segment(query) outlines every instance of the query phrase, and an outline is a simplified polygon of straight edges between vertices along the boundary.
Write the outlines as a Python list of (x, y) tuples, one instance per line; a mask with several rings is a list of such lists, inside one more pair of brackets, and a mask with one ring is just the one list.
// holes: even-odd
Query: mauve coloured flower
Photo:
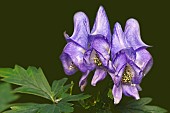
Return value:
[[(100, 6), (97, 13), (95, 22), (91, 32), (89, 35), (89, 47), (84, 56), (84, 61), (89, 71), (96, 69), (93, 77), (91, 83), (94, 87), (97, 83), (97, 82), (102, 80), (106, 77), (107, 73), (107, 71), (109, 64), (110, 54), (111, 36), (110, 27), (108, 19), (105, 11), (103, 7), (101, 6)], [(82, 77), (84, 78), (80, 80), (80, 87), (82, 84), (82, 82), (86, 81), (87, 75), (86, 77)]]
[(116, 70), (114, 74), (110, 74), (114, 82), (114, 85), (112, 91), (114, 98), (114, 103), (117, 104), (119, 103), (122, 97), (122, 93), (127, 96), (131, 96), (135, 98), (136, 99), (140, 99), (138, 91), (142, 90), (141, 89), (139, 85), (140, 85), (142, 79), (148, 72), (151, 69), (153, 62), (152, 56), (150, 54), (145, 48), (150, 47), (144, 43), (141, 39), (140, 32), (140, 30), (138, 22), (134, 19), (130, 19), (128, 20), (127, 20), (124, 32), (123, 31), (120, 24), (116, 23), (114, 27), (114, 33), (112, 37), (111, 53), (112, 61), (113, 65), (115, 69)]
[[(103, 7), (100, 6), (98, 11), (94, 25), (90, 33), (89, 21), (87, 17), (83, 12), (79, 12), (74, 15), (74, 31), (71, 37), (65, 33), (63, 33), (68, 43), (66, 44), (60, 57), (64, 68), (64, 70), (67, 75), (73, 75), (76, 71), (80, 70), (83, 74), (79, 82), (80, 89), (83, 91), (87, 83), (87, 79), (88, 75), (91, 71), (95, 70), (91, 83), (94, 87), (97, 83), (97, 82), (103, 80), (106, 76), (108, 71), (111, 76), (114, 82), (113, 90), (112, 91), (114, 98), (114, 103), (117, 104), (119, 103), (122, 97), (122, 93), (127, 96), (131, 96), (136, 99), (140, 99), (138, 92), (141, 90), (140, 85), (142, 79), (148, 72), (151, 69), (153, 62), (152, 56), (150, 54), (145, 48), (150, 47), (144, 43), (141, 39), (140, 34), (140, 30), (138, 22), (134, 19), (129, 19), (126, 23), (124, 33), (119, 23), (116, 23), (114, 27), (114, 33), (112, 37), (111, 36), (110, 27), (107, 16)], [(112, 61), (110, 61), (110, 50), (111, 52), (111, 57)]]
[(75, 73), (78, 69), (79, 70), (85, 74), (87, 73), (87, 69), (83, 62), (83, 58), (84, 54), (86, 51), (88, 47), (88, 42), (89, 26), (89, 22), (87, 17), (83, 12), (79, 12), (74, 15), (74, 31), (71, 37), (69, 37), (65, 32), (64, 35), (67, 41), (68, 42), (64, 48), (62, 53), (60, 57), (60, 59), (62, 62), (64, 69), (64, 70), (67, 75), (71, 75)]
[(111, 65), (108, 65), (112, 62), (108, 60), (110, 59), (110, 55), (111, 36), (110, 27), (107, 16), (103, 7), (101, 5), (97, 13), (96, 19), (92, 30), (90, 33), (89, 26), (89, 21), (87, 17), (83, 12), (79, 12), (75, 14), (74, 19), (74, 31), (72, 36), (70, 38), (65, 32), (64, 35), (68, 43), (67, 44), (64, 48), (62, 53), (60, 57), (61, 60), (64, 68), (64, 70), (67, 75), (71, 75), (75, 73), (79, 69), (83, 74), (79, 82), (79, 85), (82, 91), (83, 91), (87, 83), (87, 77), (90, 72), (91, 71), (95, 69), (96, 69), (91, 83), (94, 87), (98, 81), (102, 80), (106, 77), (107, 73), (107, 68), (108, 66), (110, 70), (113, 70)]

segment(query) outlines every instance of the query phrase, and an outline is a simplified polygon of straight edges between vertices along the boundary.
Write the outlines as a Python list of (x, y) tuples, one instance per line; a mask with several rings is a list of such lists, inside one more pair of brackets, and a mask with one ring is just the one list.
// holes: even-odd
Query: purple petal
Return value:
[(115, 79), (115, 74), (111, 72), (108, 72), (111, 77), (114, 83)]
[(144, 48), (149, 47), (149, 46), (144, 43), (141, 39), (140, 33), (140, 29), (138, 21), (134, 19), (128, 19), (125, 26), (125, 33), (124, 31), (126, 38), (126, 39), (128, 43), (131, 47), (133, 47), (134, 50), (139, 49), (137, 48), (146, 47)]
[[(105, 59), (108, 58), (108, 56), (105, 56), (105, 57), (100, 52), (97, 51), (96, 54), (101, 62), (103, 67), (107, 67), (108, 66), (108, 61), (109, 61), (109, 59)], [(105, 57), (107, 57), (105, 58)]]
[(133, 51), (135, 50), (131, 47), (129, 48), (128, 48), (124, 50), (120, 51), (125, 53), (127, 58), (132, 61), (135, 61), (136, 57), (136, 51)]
[(96, 56), (96, 51), (94, 49), (90, 49), (86, 51), (84, 55), (84, 62), (86, 66), (89, 70), (93, 70), (96, 66), (95, 62), (94, 64), (94, 59)]
[(136, 87), (138, 91), (142, 91), (142, 89), (139, 84), (136, 84)]
[(129, 64), (132, 68), (132, 72), (133, 76), (132, 81), (133, 84), (140, 84), (143, 77), (143, 74), (141, 69), (132, 61), (128, 61)]
[(107, 68), (109, 73), (115, 73), (116, 70), (114, 66), (113, 65), (112, 60), (111, 62), (109, 59)]
[(123, 49), (125, 49), (130, 46), (127, 45), (126, 39), (125, 41), (125, 36), (120, 24), (117, 22), (114, 27), (114, 33), (112, 37), (112, 46), (111, 44), (112, 48), (112, 51), (111, 49), (112, 55), (113, 56), (117, 53)]
[(105, 39), (101, 37), (96, 38), (98, 37), (96, 37), (92, 42), (91, 44), (93, 45), (91, 45), (93, 49), (94, 49), (98, 52), (108, 61), (110, 58), (110, 54), (109, 56), (110, 52), (110, 48), (109, 44), (106, 39)]
[[(105, 46), (104, 44), (106, 44), (106, 43), (101, 44), (102, 45), (104, 46), (99, 47), (97, 44), (92, 43), (92, 45), (93, 45), (91, 49), (87, 50), (85, 54), (84, 55), (84, 61), (89, 70), (93, 70), (96, 66), (95, 61), (94, 63), (94, 59), (97, 57), (101, 62), (103, 67), (104, 66), (106, 67), (108, 66), (108, 62), (110, 57), (109, 55), (109, 51), (107, 50), (108, 48), (105, 48)], [(96, 42), (98, 41), (93, 41)], [(97, 40), (96, 38), (95, 40)], [(103, 40), (105, 40), (104, 38)], [(107, 47), (107, 45), (106, 46), (106, 47)]]
[(67, 41), (73, 41), (77, 43), (82, 46), (82, 47), (87, 48), (88, 44), (88, 35), (90, 34), (89, 21), (87, 16), (83, 12), (79, 12), (75, 14), (74, 17), (74, 31), (71, 37), (70, 37), (65, 33), (64, 35)]
[(97, 68), (92, 79), (91, 85), (96, 86), (97, 82), (101, 81), (102, 80), (106, 77), (107, 73), (104, 69), (105, 68)]
[(127, 85), (123, 84), (122, 86), (123, 90), (123, 93), (127, 96), (131, 96), (135, 98), (136, 100), (140, 99), (138, 91), (136, 87), (136, 86)]
[(118, 88), (116, 85), (114, 85), (112, 91), (112, 92), (114, 99), (114, 104), (118, 104), (122, 98), (122, 89), (121, 84)]
[(115, 68), (116, 69), (114, 81), (115, 85), (119, 86), (122, 78), (122, 75), (127, 64), (126, 55), (123, 53), (119, 53), (121, 54), (118, 54), (114, 60), (113, 65)]
[(124, 72), (124, 70), (126, 66), (127, 65), (123, 65), (119, 72), (117, 73), (115, 73), (114, 82), (115, 85), (118, 86), (121, 84), (122, 76)]
[(76, 68), (70, 68), (71, 65), (75, 65), (72, 63), (72, 60), (69, 56), (69, 55), (63, 52), (60, 57), (60, 59), (63, 65), (64, 71), (67, 75), (71, 75), (75, 73), (77, 70)]
[(87, 71), (87, 69), (84, 64), (83, 62), (83, 58), (85, 51), (82, 47), (77, 44), (73, 42), (69, 42), (65, 47), (63, 51), (65, 53), (70, 57), (72, 61), (76, 66), (77, 67), (78, 67), (80, 71), (85, 72)]
[(79, 82), (79, 86), (81, 91), (85, 91), (84, 90), (87, 84), (87, 80), (88, 74), (91, 72), (89, 70), (84, 73), (83, 74)]
[(100, 6), (96, 16), (96, 18), (93, 28), (91, 32), (91, 35), (95, 35), (100, 34), (107, 38), (110, 43), (111, 41), (111, 35), (109, 22), (105, 11), (103, 7), (101, 6)]
[(151, 68), (153, 64), (153, 60), (151, 54), (145, 49), (138, 49), (140, 50), (136, 51), (136, 57), (135, 64), (139, 67), (140, 67), (141, 70), (143, 70), (143, 74), (146, 75)]

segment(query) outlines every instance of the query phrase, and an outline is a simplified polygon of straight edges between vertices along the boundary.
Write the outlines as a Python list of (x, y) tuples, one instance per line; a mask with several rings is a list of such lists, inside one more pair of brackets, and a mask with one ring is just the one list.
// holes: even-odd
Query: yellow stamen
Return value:
[(94, 62), (97, 66), (101, 66), (102, 64), (102, 63), (97, 55), (96, 56), (95, 58), (94, 56)]
[(126, 66), (122, 77), (122, 83), (128, 84), (129, 82), (130, 84), (133, 76), (131, 72), (131, 68), (128, 64), (128, 66)]

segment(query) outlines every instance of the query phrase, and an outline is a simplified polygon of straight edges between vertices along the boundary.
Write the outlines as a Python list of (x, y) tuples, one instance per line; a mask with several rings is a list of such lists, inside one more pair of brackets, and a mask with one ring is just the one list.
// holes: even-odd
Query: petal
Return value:
[(109, 59), (107, 68), (109, 73), (115, 73), (115, 69), (116, 70), (114, 66), (113, 65), (112, 61), (110, 60)]
[(153, 60), (151, 54), (145, 49), (138, 49), (140, 50), (136, 51), (136, 58), (135, 63), (142, 71), (143, 69), (143, 74), (146, 75), (149, 71), (151, 68), (153, 64)]
[(122, 86), (123, 92), (126, 96), (131, 96), (135, 98), (136, 100), (140, 99), (138, 91), (136, 87), (136, 86), (127, 85), (123, 84)]
[(138, 91), (142, 91), (142, 87), (141, 89), (140, 85), (136, 84), (136, 87)]
[(111, 59), (110, 58), (110, 54), (109, 56), (110, 52), (110, 47), (108, 41), (102, 37), (99, 36), (99, 37), (94, 38), (94, 39), (91, 43), (92, 48), (94, 49), (99, 53), (107, 60)]
[(87, 80), (88, 74), (91, 72), (89, 70), (84, 73), (83, 74), (79, 82), (79, 86), (81, 91), (85, 91), (84, 90), (87, 84)]
[(133, 84), (140, 84), (142, 80), (143, 76), (142, 70), (132, 61), (128, 61), (129, 64), (132, 68), (132, 72), (133, 76), (132, 81)]
[(114, 85), (112, 91), (112, 92), (114, 99), (114, 104), (118, 104), (122, 98), (122, 89), (121, 84), (118, 88), (116, 85)]
[(73, 41), (77, 43), (83, 47), (83, 48), (87, 48), (88, 44), (88, 36), (90, 33), (89, 21), (88, 18), (85, 13), (81, 12), (79, 12), (75, 14), (74, 17), (74, 31), (71, 37), (70, 37), (65, 33), (64, 35), (67, 41)]
[(124, 50), (120, 51), (125, 53), (127, 58), (130, 60), (134, 61), (136, 58), (136, 51), (131, 47), (129, 48), (128, 48)]
[[(96, 52), (98, 57), (98, 56), (102, 64), (103, 67), (107, 67), (108, 66), (108, 61), (109, 61), (109, 59), (105, 59), (109, 57), (107, 56), (104, 57), (101, 53), (98, 52)], [(105, 58), (105, 57), (107, 57)]]
[(125, 26), (125, 33), (124, 31), (126, 38), (126, 39), (128, 43), (131, 47), (133, 47), (134, 50), (139, 49), (137, 48), (146, 47), (144, 48), (149, 47), (149, 46), (144, 43), (141, 39), (140, 33), (140, 29), (138, 21), (134, 19), (128, 19)]
[(115, 74), (111, 72), (108, 72), (111, 77), (114, 83), (115, 75)]
[(127, 43), (125, 39), (125, 36), (122, 29), (121, 25), (117, 22), (114, 27), (114, 32), (113, 30), (114, 33), (112, 37), (112, 42), (111, 47), (112, 45), (111, 49), (112, 47), (111, 53), (112, 51), (112, 56), (113, 56), (117, 53), (123, 49), (126, 49), (128, 47)]
[[(101, 45), (101, 47), (95, 46), (95, 44), (92, 45), (94, 45), (94, 49), (93, 47), (87, 51), (86, 52), (84, 55), (84, 61), (89, 70), (93, 70), (96, 66), (94, 59), (97, 57), (99, 59), (102, 64), (102, 66), (108, 67), (106, 66), (108, 66), (108, 62), (110, 57), (107, 50), (106, 51), (107, 47), (105, 50), (104, 46), (103, 49)], [(103, 40), (105, 40), (104, 38)], [(98, 50), (95, 50), (96, 49)], [(100, 51), (102, 52), (99, 52)]]
[(64, 71), (67, 75), (71, 75), (75, 73), (77, 70), (76, 68), (72, 68), (69, 66), (74, 65), (72, 62), (72, 60), (69, 56), (69, 55), (63, 52), (60, 56), (60, 59), (63, 65)]
[(92, 79), (91, 85), (96, 86), (97, 82), (101, 81), (102, 80), (106, 77), (107, 73), (104, 69), (105, 68), (97, 68)]
[(115, 85), (119, 86), (121, 81), (124, 70), (127, 64), (126, 55), (123, 53), (119, 53), (121, 54), (117, 54), (116, 57), (113, 62), (113, 66), (114, 66), (116, 70), (115, 75), (114, 81)]
[(109, 22), (105, 11), (103, 7), (101, 6), (100, 6), (96, 16), (95, 22), (93, 28), (91, 32), (91, 35), (95, 35), (100, 34), (107, 38), (110, 43), (111, 41), (111, 34)]
[(68, 54), (68, 55), (76, 66), (77, 66), (77, 69), (78, 67), (80, 71), (85, 72), (87, 71), (87, 69), (84, 64), (83, 62), (83, 58), (85, 51), (82, 47), (77, 44), (73, 42), (69, 42), (65, 47), (63, 51), (64, 53)]
[[(121, 84), (122, 76), (124, 72), (124, 70), (126, 66), (126, 65), (127, 64), (123, 65), (121, 69), (120, 69), (118, 73), (115, 73), (114, 82), (115, 85), (118, 86)], [(117, 72), (117, 71), (116, 70), (116, 72)]]
[(96, 66), (94, 62), (94, 58), (96, 57), (96, 51), (94, 49), (90, 49), (86, 51), (84, 55), (84, 62), (86, 66), (89, 70), (93, 70)]

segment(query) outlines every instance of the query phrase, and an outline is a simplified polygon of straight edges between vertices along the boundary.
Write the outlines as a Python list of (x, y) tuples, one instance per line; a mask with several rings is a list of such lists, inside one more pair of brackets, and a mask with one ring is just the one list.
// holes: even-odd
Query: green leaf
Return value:
[(136, 100), (134, 99), (127, 102), (127, 106), (142, 106), (151, 102), (152, 100), (152, 98), (148, 97), (144, 97), (146, 98), (142, 98), (138, 100)]
[[(15, 84), (20, 86), (13, 91), (21, 93), (31, 94), (45, 98), (50, 100), (54, 103), (50, 104), (19, 104), (11, 107), (12, 110), (10, 110), (4, 113), (64, 113), (62, 112), (67, 113), (73, 112), (73, 110), (74, 110), (72, 106), (74, 104), (68, 103), (71, 101), (77, 101), (86, 99), (90, 97), (89, 95), (80, 94), (76, 95), (72, 95), (73, 82), (70, 84), (65, 85), (66, 81), (67, 83), (67, 78), (64, 78), (60, 80), (56, 80), (52, 83), (52, 87), (51, 88), (41, 69), (40, 68), (38, 69), (34, 67), (28, 67), (28, 69), (26, 71), (25, 69), (21, 67), (16, 65), (14, 69), (8, 68), (0, 68), (0, 76), (3, 77), (3, 81)], [(70, 88), (70, 92), (69, 90)]]
[(61, 99), (61, 101), (68, 101), (66, 102), (73, 101), (77, 101), (86, 99), (90, 97), (90, 95), (79, 94), (77, 95), (71, 95), (67, 93), (68, 90), (73, 87), (73, 83), (69, 84), (64, 86), (65, 82), (66, 84), (67, 78), (64, 78), (60, 80), (55, 80), (52, 84), (52, 92), (55, 100), (56, 99)]
[(78, 101), (86, 99), (92, 96), (89, 95), (79, 94), (77, 95), (70, 95), (62, 99), (62, 101)]
[(18, 95), (14, 95), (14, 93), (12, 91), (10, 84), (6, 83), (1, 83), (0, 86), (0, 112), (2, 112), (3, 111), (11, 106), (9, 103), (16, 100), (17, 98), (18, 100)]
[(63, 79), (53, 81), (52, 86), (52, 91), (54, 94), (55, 96), (58, 92), (64, 85), (68, 79), (67, 78), (63, 78)]
[(68, 96), (72, 94), (72, 92), (69, 93), (71, 94), (66, 93), (69, 89), (72, 90), (73, 86), (73, 82), (70, 84), (64, 86), (65, 82), (66, 84), (67, 78), (64, 78), (60, 80), (55, 80), (52, 84), (52, 92), (55, 99), (58, 98), (65, 98), (63, 97)]
[(143, 109), (149, 113), (166, 113), (168, 111), (165, 109), (157, 106), (153, 106), (147, 105), (146, 106), (145, 105)]
[(72, 84), (69, 84), (65, 86), (64, 87), (65, 82), (66, 84), (67, 78), (64, 78), (60, 80), (55, 80), (52, 84), (52, 91), (54, 98), (59, 97), (57, 98), (61, 98), (61, 94), (62, 96), (64, 92), (65, 93), (71, 88)]
[(31, 94), (43, 97), (44, 98), (51, 100), (51, 88), (41, 69), (42, 68), (37, 69), (34, 67), (28, 67), (28, 69), (26, 70), (23, 68), (17, 65), (16, 65), (14, 69), (8, 68), (0, 68), (0, 76), (5, 78), (1, 79), (4, 81), (18, 85), (22, 86), (18, 88), (15, 91), (17, 92)]
[(121, 104), (117, 105), (117, 109), (122, 113), (165, 113), (168, 111), (162, 108), (157, 106), (151, 106), (146, 104), (149, 104), (152, 100), (152, 98), (146, 97), (144, 98), (142, 98), (138, 100), (134, 100), (134, 99), (130, 101), (127, 101), (129, 102), (122, 104), (124, 103), (119, 103)]
[(69, 113), (73, 112), (73, 109), (72, 104), (68, 103), (61, 103), (57, 105), (53, 104), (38, 104), (32, 103), (29, 103), (25, 104), (17, 104), (10, 108), (12, 109), (4, 112), (5, 113)]
[(62, 112), (67, 113), (73, 112), (74, 110), (74, 108), (70, 106), (73, 106), (73, 104), (69, 103), (61, 102), (57, 105), (60, 109), (60, 112), (62, 109)]

